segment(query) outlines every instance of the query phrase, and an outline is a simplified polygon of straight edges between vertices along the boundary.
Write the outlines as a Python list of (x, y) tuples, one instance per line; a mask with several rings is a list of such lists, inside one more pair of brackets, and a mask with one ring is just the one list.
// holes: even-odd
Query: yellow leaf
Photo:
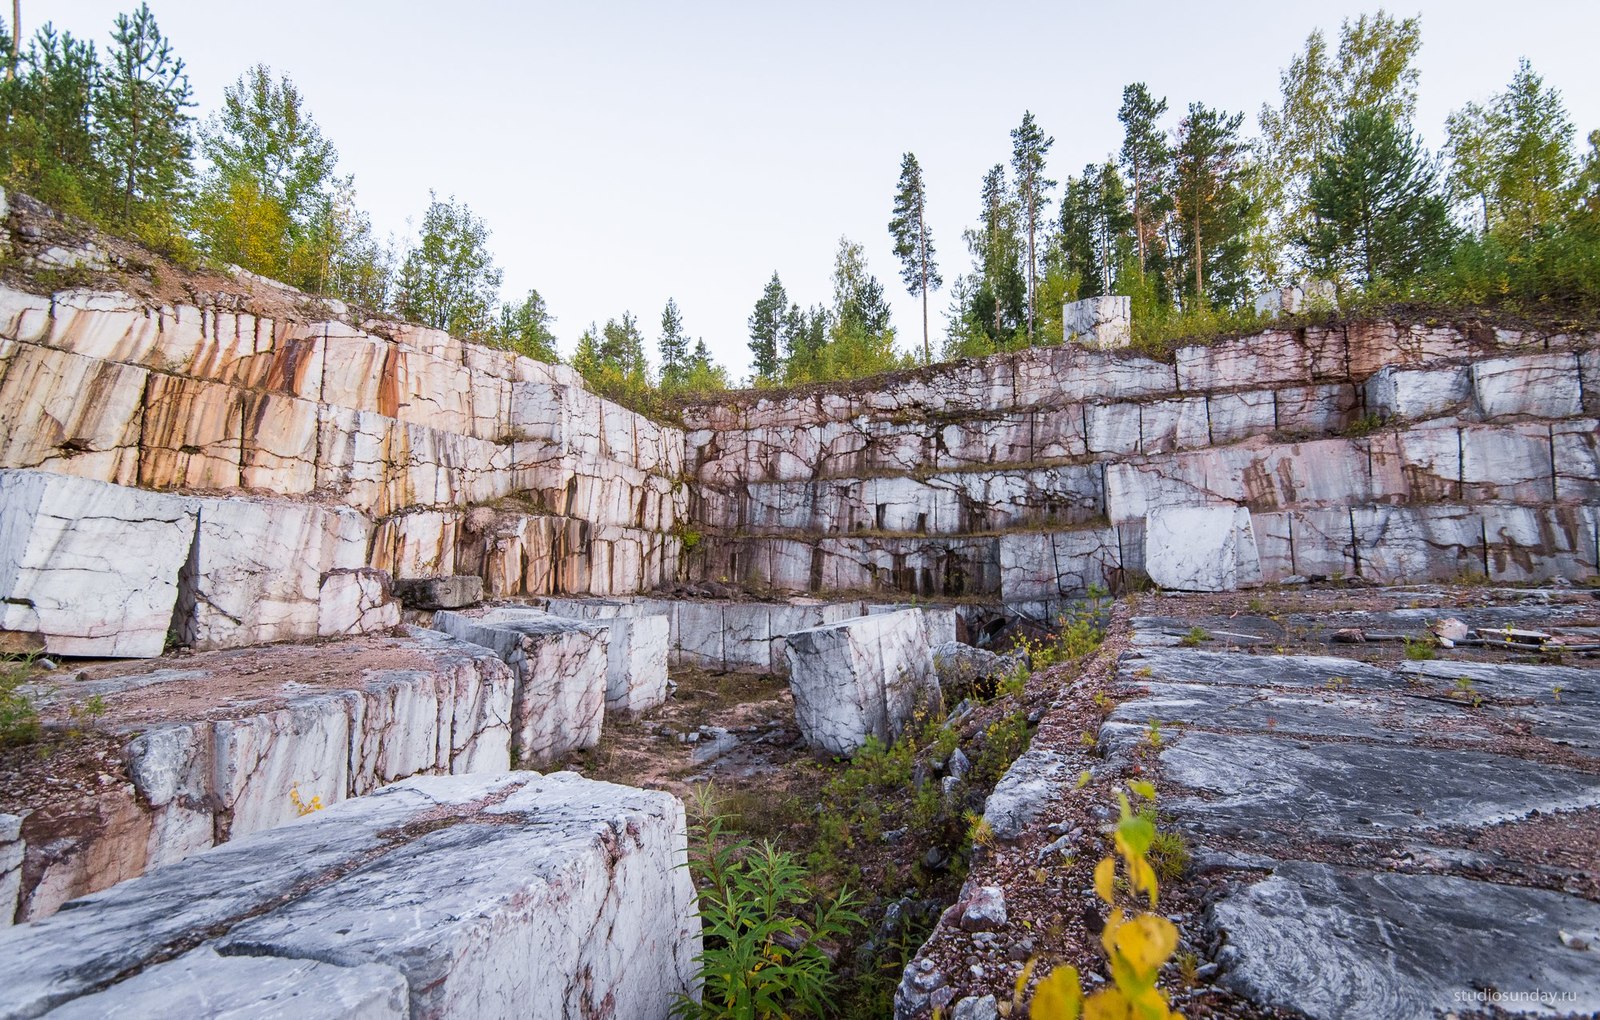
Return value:
[(1084, 1003), (1083, 1020), (1139, 1020), (1131, 1005), (1115, 987), (1099, 990)]
[(1082, 1004), (1082, 992), (1077, 968), (1065, 965), (1054, 970), (1038, 985), (1032, 1003), (1030, 1013), (1031, 1020), (1079, 1020)]
[(1129, 784), (1134, 793), (1147, 800), (1154, 800), (1156, 797), (1156, 791), (1153, 784), (1144, 780), (1134, 780)]
[(1094, 884), (1097, 895), (1108, 904), (1113, 903), (1113, 894), (1115, 871), (1115, 859), (1108, 856), (1100, 861), (1095, 870)]
[(1175, 951), (1178, 935), (1176, 927), (1159, 915), (1144, 913), (1115, 925), (1108, 923), (1101, 939), (1110, 959), (1114, 979), (1119, 988), (1142, 989), (1153, 987), (1160, 969)]
[(1091, 775), (1089, 771), (1085, 770), (1081, 772), (1076, 784), (1076, 789), (1081, 789), (1088, 785), (1091, 779)]

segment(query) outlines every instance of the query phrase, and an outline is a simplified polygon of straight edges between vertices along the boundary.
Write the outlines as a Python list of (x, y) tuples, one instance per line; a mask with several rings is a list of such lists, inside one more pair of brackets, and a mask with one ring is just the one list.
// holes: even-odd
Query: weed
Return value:
[(1179, 644), (1184, 647), (1197, 647), (1204, 642), (1211, 640), (1211, 635), (1204, 629), (1198, 626), (1193, 626), (1186, 635), (1180, 638)]
[(1382, 417), (1374, 413), (1368, 413), (1353, 421), (1340, 431), (1340, 435), (1347, 438), (1360, 438), (1368, 436), (1381, 429), (1385, 423)]
[(1436, 658), (1436, 645), (1432, 638), (1424, 638), (1418, 639), (1404, 638), (1404, 655), (1407, 660), (1417, 661), (1430, 660)]
[(1481, 706), (1484, 700), (1481, 695), (1477, 692), (1473, 681), (1467, 677), (1458, 677), (1451, 695), (1469, 703), (1471, 707), (1475, 709)]
[(674, 1005), (674, 1014), (681, 1018), (820, 1016), (829, 1011), (828, 995), (834, 983), (833, 961), (824, 947), (865, 925), (854, 896), (847, 888), (832, 897), (819, 896), (805, 882), (805, 871), (792, 855), (776, 848), (770, 841), (727, 840), (724, 835), (725, 817), (711, 815), (711, 797), (708, 793), (697, 803), (697, 822), (690, 828), (694, 847), (689, 859), (690, 872), (698, 888), (705, 947), (696, 959), (702, 970), (702, 1002), (683, 997)]
[(296, 811), (298, 817), (304, 817), (324, 808), (319, 796), (315, 796), (308, 802), (303, 801), (298, 788), (298, 783), (291, 786), (290, 799)]
[(968, 824), (967, 837), (968, 841), (976, 845), (987, 848), (993, 846), (995, 839), (994, 831), (985, 818), (977, 812), (969, 811), (964, 814)]
[(1152, 718), (1148, 721), (1147, 728), (1145, 735), (1145, 740), (1152, 748), (1159, 748), (1163, 743), (1163, 736), (1161, 732), (1160, 724), (1158, 720)]
[[(1119, 794), (1120, 818), (1112, 834), (1117, 856), (1104, 857), (1095, 869), (1094, 886), (1097, 895), (1111, 908), (1100, 937), (1111, 981), (1085, 999), (1076, 967), (1059, 966), (1040, 982), (1033, 997), (1029, 1014), (1034, 1020), (1075, 1020), (1079, 1017), (1137, 1017), (1160, 1020), (1173, 1017), (1166, 994), (1157, 984), (1161, 969), (1174, 957), (1179, 936), (1173, 923), (1155, 912), (1160, 879), (1149, 858), (1157, 835), (1151, 802), (1135, 814), (1126, 795)], [(1022, 1016), (1021, 999), (1037, 960), (1030, 960), (1017, 980), (1010, 1016)], [(1130, 784), (1136, 795), (1153, 802), (1155, 790), (1146, 783)], [(1149, 909), (1134, 909), (1142, 892), (1147, 899)], [(1119, 856), (1122, 875), (1118, 881)]]
[(1257, 596), (1247, 600), (1246, 607), (1247, 611), (1255, 615), (1266, 615), (1268, 611), (1268, 607), (1264, 600)]
[(0, 747), (15, 746), (30, 743), (39, 738), (40, 726), (37, 708), (32, 697), (22, 689), (31, 672), (36, 656), (31, 654), (23, 657), (0, 659)]
[(1563, 690), (1563, 686), (1557, 685), (1552, 687), (1551, 693), (1554, 700), (1559, 703), (1561, 699), (1561, 694)]

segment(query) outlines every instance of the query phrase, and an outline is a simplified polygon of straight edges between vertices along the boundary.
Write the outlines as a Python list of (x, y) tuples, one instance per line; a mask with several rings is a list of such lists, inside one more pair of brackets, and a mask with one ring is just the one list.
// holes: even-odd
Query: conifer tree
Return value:
[(1180, 124), (1174, 152), (1174, 189), (1176, 232), (1180, 246), (1187, 292), (1197, 303), (1226, 304), (1243, 298), (1246, 284), (1247, 232), (1251, 224), (1249, 195), (1246, 191), (1246, 149), (1238, 133), (1244, 114), (1230, 114), (1193, 102)]
[(928, 295), (930, 290), (941, 287), (943, 282), (936, 264), (934, 247), (926, 212), (926, 191), (920, 166), (912, 152), (903, 154), (901, 173), (889, 228), (894, 244), (895, 255), (901, 260), (903, 281), (909, 293), (923, 299), (924, 363), (931, 363), (931, 346), (928, 319)]
[(1313, 178), (1309, 193), (1317, 227), (1305, 242), (1313, 259), (1327, 267), (1353, 275), (1365, 283), (1381, 280), (1404, 283), (1449, 249), (1450, 231), (1447, 205), (1436, 186), (1434, 170), (1413, 133), (1399, 127), (1388, 113), (1364, 108), (1345, 117)]
[(543, 298), (537, 290), (530, 289), (523, 301), (507, 303), (501, 307), (498, 325), (494, 332), (493, 343), (532, 359), (552, 364), (559, 362), (555, 336), (549, 327), (554, 321)]
[(165, 241), (175, 236), (176, 213), (191, 177), (191, 90), (183, 61), (173, 55), (169, 41), (164, 37), (146, 3), (129, 15), (118, 15), (94, 103), (100, 161), (116, 195), (109, 207), (115, 219), (151, 240)]
[(1027, 320), (1027, 337), (1030, 344), (1034, 343), (1037, 287), (1037, 239), (1049, 201), (1048, 192), (1057, 183), (1044, 177), (1046, 156), (1055, 139), (1044, 135), (1030, 112), (1026, 110), (1021, 124), (1010, 133), (1013, 144), (1012, 167), (1015, 174), (1018, 202), (1021, 210), (1026, 241)]
[(681, 312), (674, 299), (669, 297), (661, 317), (661, 333), (658, 345), (661, 368), (661, 380), (664, 387), (678, 386), (684, 381), (690, 369), (690, 355), (687, 337), (684, 333)]
[(1170, 204), (1164, 191), (1170, 158), (1165, 132), (1159, 127), (1158, 120), (1167, 111), (1167, 100), (1153, 98), (1143, 82), (1125, 86), (1119, 119), (1124, 126), (1124, 138), (1120, 153), (1121, 163), (1131, 195), (1130, 210), (1134, 221), (1135, 245), (1140, 273), (1146, 272), (1149, 251), (1159, 236), (1159, 224)]
[(974, 280), (968, 289), (970, 314), (961, 318), (980, 323), (988, 338), (990, 350), (997, 350), (1025, 329), (1027, 286), (1022, 267), (1023, 243), (1018, 231), (1018, 205), (1007, 184), (1003, 165), (997, 163), (986, 174), (982, 182), (980, 226), (963, 234), (974, 261)]
[(757, 383), (775, 380), (780, 374), (780, 342), (789, 306), (788, 297), (776, 270), (757, 301), (747, 323), (750, 338), (749, 345), (752, 355), (752, 365)]

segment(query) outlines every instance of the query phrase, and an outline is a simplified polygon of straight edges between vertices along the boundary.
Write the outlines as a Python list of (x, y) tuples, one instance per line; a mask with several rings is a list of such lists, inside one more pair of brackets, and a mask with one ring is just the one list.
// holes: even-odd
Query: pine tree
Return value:
[(776, 270), (756, 303), (747, 323), (750, 337), (749, 345), (752, 355), (752, 364), (757, 384), (778, 379), (780, 367), (780, 341), (789, 305), (788, 297)]
[(895, 200), (889, 231), (894, 241), (894, 251), (902, 265), (902, 279), (911, 295), (922, 297), (924, 338), (924, 363), (931, 363), (931, 347), (928, 318), (928, 297), (930, 289), (937, 289), (944, 284), (936, 264), (934, 247), (926, 214), (926, 191), (920, 166), (913, 153), (907, 152), (903, 156), (899, 188)]
[(1124, 139), (1120, 153), (1121, 163), (1132, 193), (1131, 210), (1134, 221), (1135, 243), (1140, 273), (1146, 272), (1149, 251), (1159, 236), (1159, 224), (1170, 206), (1165, 190), (1170, 157), (1165, 133), (1157, 123), (1167, 110), (1167, 99), (1155, 100), (1142, 82), (1125, 86), (1119, 119), (1124, 126)]
[(1174, 180), (1175, 220), (1188, 295), (1199, 303), (1227, 304), (1242, 298), (1246, 283), (1248, 244), (1246, 233), (1251, 224), (1249, 196), (1244, 187), (1246, 180), (1245, 147), (1238, 134), (1244, 114), (1230, 115), (1194, 102), (1180, 123), (1174, 153)]
[(467, 338), (476, 338), (488, 333), (502, 275), (487, 247), (489, 232), (483, 220), (474, 215), (465, 203), (458, 203), (453, 196), (445, 203), (430, 192), (430, 203), (416, 241), (403, 260), (398, 287), (398, 309), (405, 318)]
[(1077, 298), (1095, 297), (1102, 293), (1096, 259), (1095, 190), (1094, 167), (1091, 163), (1080, 177), (1069, 175), (1066, 181), (1060, 207), (1059, 260), (1063, 271), (1075, 279), (1074, 293)]
[(1312, 229), (1308, 192), (1310, 179), (1344, 117), (1360, 108), (1385, 111), (1401, 126), (1408, 125), (1416, 109), (1418, 76), (1415, 59), (1422, 43), (1418, 18), (1397, 19), (1381, 11), (1341, 22), (1339, 46), (1333, 53), (1320, 29), (1309, 34), (1303, 50), (1282, 73), (1280, 106), (1264, 105), (1260, 113), (1261, 145), (1266, 171), (1259, 178), (1262, 202), (1275, 211), (1268, 246), (1284, 250)]
[(494, 344), (535, 360), (553, 364), (559, 361), (556, 339), (549, 325), (555, 321), (538, 290), (530, 290), (522, 301), (503, 305), (500, 310), (499, 322), (492, 339)]
[(620, 321), (613, 319), (608, 321), (602, 332), (597, 352), (601, 364), (614, 371), (623, 379), (631, 383), (648, 382), (649, 367), (644, 350), (644, 337), (638, 326), (636, 318), (629, 312), (624, 312)]
[(92, 105), (101, 70), (94, 44), (54, 30), (47, 22), (16, 60), (16, 74), (0, 85), (0, 170), (8, 183), (64, 213), (95, 220), (98, 202), (109, 189), (96, 160)]
[(1018, 205), (1007, 184), (1003, 165), (997, 163), (985, 175), (982, 186), (982, 204), (979, 227), (965, 232), (964, 238), (974, 261), (974, 281), (969, 290), (969, 317), (982, 325), (992, 350), (997, 350), (1014, 339), (1025, 327), (1027, 296), (1026, 278), (1021, 268), (1023, 245), (1018, 229)]
[(669, 297), (661, 317), (661, 333), (658, 345), (661, 368), (661, 379), (663, 387), (673, 387), (681, 385), (690, 370), (690, 357), (687, 337), (684, 333), (681, 312), (674, 299)]
[(1044, 178), (1045, 160), (1054, 139), (1045, 136), (1034, 120), (1030, 110), (1025, 112), (1021, 125), (1010, 133), (1013, 143), (1012, 166), (1016, 176), (1017, 195), (1022, 214), (1027, 246), (1026, 255), (1027, 305), (1027, 337), (1030, 344), (1034, 342), (1036, 310), (1037, 274), (1038, 263), (1036, 243), (1040, 226), (1049, 203), (1048, 192), (1057, 182)]
[(191, 175), (191, 118), (185, 111), (192, 106), (190, 85), (181, 59), (175, 57), (147, 5), (142, 3), (132, 15), (117, 16), (107, 61), (95, 94), (94, 117), (98, 132), (99, 160), (114, 187), (115, 197), (108, 206), (114, 218), (151, 241), (167, 241), (176, 235), (176, 216)]
[(841, 236), (833, 273), (833, 317), (836, 322), (857, 324), (868, 334), (883, 334), (890, 326), (890, 309), (885, 299), (882, 285), (867, 267), (864, 247)]
[(1368, 109), (1355, 111), (1344, 120), (1314, 176), (1309, 193), (1317, 227), (1306, 241), (1311, 257), (1329, 267), (1355, 275), (1367, 284), (1379, 280), (1406, 282), (1449, 248), (1450, 233), (1447, 204), (1437, 189), (1434, 172), (1413, 133), (1400, 128), (1389, 114)]

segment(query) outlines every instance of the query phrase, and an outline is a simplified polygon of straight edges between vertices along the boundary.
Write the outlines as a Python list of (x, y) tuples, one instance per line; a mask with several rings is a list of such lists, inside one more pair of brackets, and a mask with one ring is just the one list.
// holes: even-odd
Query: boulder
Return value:
[(446, 576), (423, 578), (409, 578), (395, 581), (395, 593), (408, 608), (425, 610), (458, 609), (474, 605), (483, 598), (483, 578), (473, 575), (450, 575)]
[[(186, 991), (234, 1003), (243, 1015), (285, 1015), (285, 967), (313, 961), (342, 970), (304, 970), (304, 980), (369, 1003), (385, 1001), (374, 988), (396, 989), (403, 977), (409, 1017), (609, 1016), (666, 1020), (679, 996), (693, 993), (700, 939), (694, 892), (685, 863), (685, 819), (681, 802), (669, 795), (585, 780), (576, 774), (511, 773), (414, 779), (315, 813), (303, 822), (240, 839), (95, 895), (46, 920), (0, 931), (0, 1017), (30, 1017), (93, 995), (94, 1015), (118, 1015), (189, 973), (212, 975), (205, 988)], [(154, 966), (176, 955), (175, 972)], [(271, 962), (253, 973), (244, 960)]]
[(338, 568), (324, 575), (319, 592), (317, 637), (347, 637), (380, 632), (398, 626), (401, 620), (400, 603), (392, 597), (391, 581), (387, 573), (369, 568)]
[(28, 637), (53, 654), (105, 657), (146, 657), (161, 654), (179, 595), (179, 573), (189, 556), (196, 531), (197, 509), (194, 500), (45, 472), (0, 470), (0, 633), (13, 632)]
[(852, 619), (788, 634), (786, 646), (790, 687), (794, 695), (797, 723), (808, 745), (832, 754), (848, 756), (860, 748), (869, 736), (890, 744), (918, 710), (938, 701), (939, 691), (922, 611), (910, 609)]
[(604, 625), (577, 621), (530, 611), (516, 618), (491, 621), (475, 619), (453, 611), (440, 611), (434, 618), (433, 627), (460, 640), (489, 648), (511, 667), (517, 678), (512, 727), (513, 761), (526, 765), (546, 765), (573, 751), (595, 746), (600, 738), (607, 689), (609, 630)]

